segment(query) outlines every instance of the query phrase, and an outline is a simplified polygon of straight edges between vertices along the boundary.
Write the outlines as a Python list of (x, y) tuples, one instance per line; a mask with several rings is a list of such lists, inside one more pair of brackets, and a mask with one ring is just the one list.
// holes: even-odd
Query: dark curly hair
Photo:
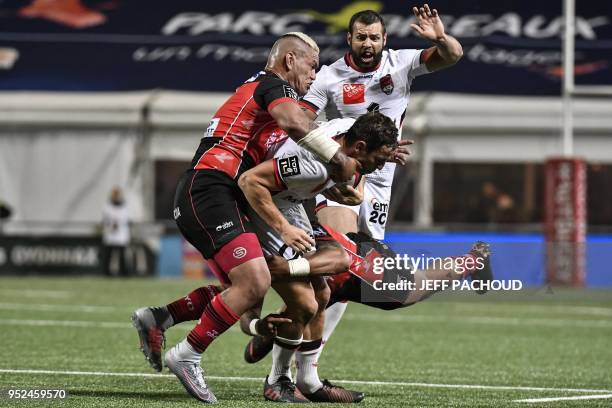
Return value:
[(370, 25), (375, 23), (380, 22), (382, 26), (382, 31), (384, 35), (386, 32), (386, 28), (384, 20), (380, 14), (375, 11), (371, 10), (365, 10), (355, 13), (351, 18), (348, 27), (348, 32), (352, 34), (355, 22), (359, 22), (366, 25)]
[(398, 130), (393, 121), (382, 113), (376, 112), (369, 112), (359, 117), (347, 132), (345, 136), (349, 146), (353, 145), (357, 141), (361, 140), (366, 142), (366, 152), (371, 152), (382, 146), (397, 147)]

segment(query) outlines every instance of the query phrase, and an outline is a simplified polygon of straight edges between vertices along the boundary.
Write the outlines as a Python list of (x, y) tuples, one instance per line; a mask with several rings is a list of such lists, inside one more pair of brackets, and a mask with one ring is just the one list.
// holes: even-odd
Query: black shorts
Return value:
[(253, 232), (245, 215), (247, 202), (236, 182), (223, 172), (215, 170), (198, 170), (190, 169), (183, 174), (177, 186), (174, 203), (174, 218), (182, 234), (207, 259), (212, 259), (219, 249), (232, 240), (245, 232)]

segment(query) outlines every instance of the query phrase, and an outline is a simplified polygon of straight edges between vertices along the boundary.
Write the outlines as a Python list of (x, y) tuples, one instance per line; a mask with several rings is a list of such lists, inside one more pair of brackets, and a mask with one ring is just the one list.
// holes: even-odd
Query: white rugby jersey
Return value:
[[(394, 50), (384, 50), (379, 66), (374, 71), (364, 72), (350, 62), (348, 53), (342, 58), (330, 65), (322, 66), (308, 92), (303, 98), (302, 105), (320, 114), (324, 109), (327, 119), (344, 118), (356, 118), (371, 110), (377, 110), (392, 119), (398, 129), (398, 139), (401, 139), (402, 124), (410, 96), (410, 87), (414, 78), (430, 72), (420, 60), (422, 49), (408, 49)], [(381, 187), (390, 188), (395, 168), (395, 163), (387, 163), (382, 170), (377, 170), (365, 176), (367, 180)]]
[[(276, 180), (279, 186), (285, 189), (273, 195), (274, 203), (280, 208), (285, 208), (299, 204), (313, 197), (317, 194), (336, 184), (330, 177), (331, 165), (322, 162), (312, 153), (300, 147), (292, 139), (288, 139), (274, 154), (274, 164)], [(346, 133), (356, 120), (351, 118), (332, 120), (328, 122), (321, 123), (320, 127), (325, 128), (327, 136), (334, 137)]]
[(363, 72), (351, 63), (347, 55), (328, 66), (322, 66), (308, 92), (303, 99), (303, 104), (319, 115), (324, 109), (327, 119), (343, 118), (350, 117), (355, 118), (366, 113), (368, 109), (373, 110), (377, 109), (382, 113), (391, 118), (401, 132), (401, 123), (409, 101), (411, 83), (415, 77), (429, 72), (424, 64), (420, 60), (422, 50), (412, 49), (384, 50), (380, 64), (376, 69), (370, 72)]

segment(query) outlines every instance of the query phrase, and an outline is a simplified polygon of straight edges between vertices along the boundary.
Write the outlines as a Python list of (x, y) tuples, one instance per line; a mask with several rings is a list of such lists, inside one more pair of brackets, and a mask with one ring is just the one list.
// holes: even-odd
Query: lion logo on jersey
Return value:
[(381, 89), (386, 95), (390, 95), (393, 92), (394, 86), (392, 78), (390, 74), (388, 74), (380, 78), (380, 85)]

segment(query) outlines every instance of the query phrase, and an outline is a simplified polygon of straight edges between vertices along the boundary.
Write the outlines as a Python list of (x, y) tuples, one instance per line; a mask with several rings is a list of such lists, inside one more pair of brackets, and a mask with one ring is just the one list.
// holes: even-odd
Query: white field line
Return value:
[(47, 290), (25, 289), (0, 289), (0, 294), (22, 298), (25, 297), (31, 298), (33, 297), (38, 298), (42, 297), (53, 298), (67, 298), (72, 296), (72, 291), (52, 290)]
[(562, 397), (546, 398), (524, 399), (514, 400), (514, 402), (523, 402), (529, 403), (548, 402), (561, 401), (580, 400), (603, 399), (607, 399), (612, 398), (612, 394), (607, 394), (605, 395), (590, 395), (582, 396)]
[(0, 310), (27, 311), (72, 312), (97, 313), (106, 313), (120, 311), (127, 311), (131, 309), (127, 307), (122, 308), (110, 306), (71, 305), (38, 304), (23, 303), (0, 303)]
[(495, 325), (518, 326), (558, 327), (569, 328), (573, 327), (578, 328), (593, 328), (612, 329), (612, 319), (598, 320), (561, 319), (553, 318), (533, 318), (511, 317), (475, 316), (467, 316), (458, 314), (453, 316), (415, 315), (405, 313), (387, 314), (383, 316), (363, 314), (359, 315), (347, 313), (342, 319), (353, 321), (357, 321), (411, 323), (453, 323), (474, 324)]
[[(347, 320), (361, 321), (403, 322), (446, 323), (459, 323), (492, 325), (557, 327), (598, 328), (607, 329), (612, 328), (612, 319), (594, 319), (590, 320), (561, 318), (529, 317), (469, 316), (459, 313), (451, 317), (438, 315), (419, 315), (404, 311), (405, 312), (388, 313), (383, 316), (379, 314), (355, 314), (347, 313), (343, 318)], [(123, 311), (127, 313), (131, 310), (136, 310), (137, 307), (125, 307), (82, 305), (61, 305), (45, 304), (9, 303), (1, 302), (0, 310), (7, 310), (18, 311), (22, 310), (31, 311), (60, 312), (105, 313)], [(593, 315), (606, 316), (603, 312), (611, 309), (586, 307), (583, 309), (592, 309), (596, 311)], [(59, 320), (50, 320), (54, 323)], [(0, 319), (0, 324), (5, 320)], [(94, 327), (88, 325), (82, 327)], [(72, 325), (77, 327), (79, 324)]]
[(89, 321), (59, 320), (34, 320), (12, 319), (0, 319), (0, 325), (21, 326), (36, 326), (59, 327), (97, 328), (112, 329), (123, 329), (134, 328), (130, 323), (113, 322)]
[[(611, 393), (612, 390), (590, 389), (557, 388), (537, 387), (513, 386), (478, 385), (468, 384), (442, 384), (411, 382), (364, 381), (362, 380), (334, 380), (335, 383), (370, 385), (412, 387), (447, 388), (470, 389), (500, 390), (519, 391), (541, 391), (548, 392), (552, 391), (567, 392), (596, 393)], [(163, 378), (177, 378), (173, 375), (167, 374), (116, 372), (67, 371), (55, 370), (10, 369), (9, 369), (0, 369), (0, 373), (13, 374), (30, 374), (53, 375), (88, 376), (115, 377)], [(223, 381), (251, 381), (262, 382), (264, 378), (256, 377), (222, 376), (206, 376), (207, 379)]]
[[(607, 316), (612, 317), (612, 308), (597, 306), (580, 306), (549, 304), (542, 304), (538, 305), (534, 304), (521, 304), (518, 302), (496, 302), (486, 303), (486, 308), (490, 311), (499, 308), (506, 311), (510, 305), (515, 310), (523, 312), (544, 313), (563, 313), (573, 315), (602, 316)], [(451, 305), (457, 308), (474, 310), (483, 307), (484, 303), (470, 302), (440, 302), (441, 305)]]
[[(31, 326), (54, 327), (94, 328), (111, 329), (134, 329), (131, 323), (96, 321), (66, 320), (39, 320), (17, 319), (0, 319), (0, 326), (4, 325), (11, 326)], [(189, 321), (173, 327), (178, 328), (188, 328)], [(232, 332), (240, 330), (238, 326), (232, 326), (227, 330)]]
[[(612, 329), (612, 320), (587, 320), (565, 319), (525, 318), (470, 316), (455, 316), (451, 317), (427, 315), (387, 314), (383, 316), (377, 315), (357, 315), (348, 313), (342, 319), (350, 321), (404, 323), (451, 323), (493, 325), (514, 326), (529, 326), (563, 328), (589, 328)], [(23, 319), (0, 319), (0, 325), (25, 326), (56, 326), (98, 328), (131, 328), (130, 323), (71, 320)]]

